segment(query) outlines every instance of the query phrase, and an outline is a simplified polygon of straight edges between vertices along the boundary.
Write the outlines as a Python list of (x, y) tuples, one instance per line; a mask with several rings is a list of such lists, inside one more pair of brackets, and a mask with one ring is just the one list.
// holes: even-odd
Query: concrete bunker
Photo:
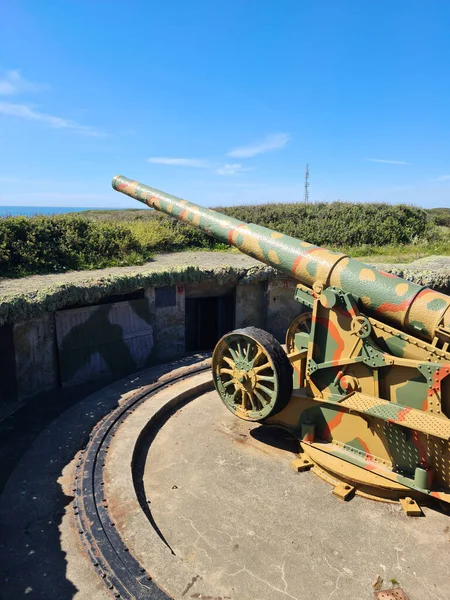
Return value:
[[(264, 328), (282, 342), (289, 322), (301, 312), (301, 306), (294, 299), (295, 280), (278, 276), (274, 270), (265, 267), (258, 269), (220, 270), (217, 274), (210, 271), (193, 277), (175, 273), (170, 278), (158, 276), (161, 281), (137, 286), (134, 279), (115, 293), (102, 293), (92, 300), (85, 283), (77, 292), (81, 298), (72, 301), (75, 294), (49, 301), (50, 308), (37, 311), (31, 303), (27, 306), (21, 298), (21, 310), (4, 318), (4, 324), (0, 326), (0, 348), (4, 357), (0, 370), (3, 384), (0, 393), (0, 416), (9, 414), (23, 404), (48, 391), (96, 382), (101, 383), (147, 367), (194, 353), (211, 351), (222, 335), (234, 329), (250, 326)], [(92, 286), (98, 286), (98, 281), (93, 281)]]

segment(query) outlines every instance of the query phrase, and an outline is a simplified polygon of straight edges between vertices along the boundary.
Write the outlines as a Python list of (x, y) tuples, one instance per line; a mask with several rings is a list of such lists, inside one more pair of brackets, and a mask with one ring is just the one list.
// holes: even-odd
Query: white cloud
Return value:
[[(0, 115), (4, 115), (29, 120), (42, 122), (56, 129), (68, 129), (85, 135), (96, 136), (104, 135), (93, 128), (93, 127), (81, 125), (71, 120), (43, 113), (35, 109), (32, 105), (7, 102), (0, 102)], [(48, 89), (47, 85), (42, 84), (29, 81), (23, 78), (19, 70), (9, 70), (0, 81), (0, 96), (8, 96), (19, 95), (28, 92), (38, 92)]]
[(11, 70), (6, 72), (5, 76), (0, 81), (0, 95), (14, 95), (26, 92), (37, 92), (42, 91), (48, 88), (48, 86), (28, 81), (22, 77), (19, 70)]
[(147, 159), (149, 163), (156, 164), (160, 164), (174, 166), (181, 166), (197, 168), (207, 168), (210, 166), (208, 162), (204, 160), (200, 159), (178, 158), (158, 157), (152, 157)]
[(291, 138), (290, 134), (284, 133), (274, 134), (268, 135), (260, 142), (236, 148), (232, 150), (228, 153), (228, 157), (247, 158), (284, 147)]
[(450, 175), (443, 175), (431, 180), (433, 182), (437, 182), (450, 181)]
[(208, 169), (220, 175), (233, 175), (242, 172), (252, 170), (252, 167), (245, 167), (241, 164), (226, 164), (220, 167), (212, 161), (203, 159), (180, 158), (160, 157), (151, 157), (146, 160), (152, 164), (158, 164), (162, 165), (186, 167), (191, 168)]
[(240, 164), (227, 164), (217, 169), (217, 171), (216, 172), (221, 175), (234, 175), (234, 174), (246, 171), (252, 170), (253, 169), (249, 167), (245, 168)]
[(102, 134), (91, 127), (82, 125), (70, 120), (39, 112), (24, 104), (18, 104), (6, 102), (0, 102), (0, 114), (25, 119), (43, 122), (56, 129), (69, 129), (86, 135), (97, 136), (101, 136)]
[(401, 165), (408, 166), (412, 164), (410, 162), (393, 160), (382, 159), (368, 158), (370, 159), (366, 159), (370, 162), (379, 163), (397, 165)]

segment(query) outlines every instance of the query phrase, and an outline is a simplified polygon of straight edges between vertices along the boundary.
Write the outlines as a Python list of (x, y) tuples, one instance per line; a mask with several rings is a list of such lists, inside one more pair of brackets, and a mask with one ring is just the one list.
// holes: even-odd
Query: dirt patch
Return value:
[(238, 252), (207, 252), (197, 251), (195, 252), (163, 253), (158, 255), (151, 261), (141, 266), (115, 267), (85, 271), (71, 271), (62, 273), (35, 275), (19, 279), (0, 279), (0, 296), (5, 296), (37, 290), (41, 290), (63, 284), (86, 283), (113, 276), (120, 276), (136, 274), (146, 274), (154, 272), (168, 271), (182, 267), (192, 266), (204, 269), (213, 269), (230, 265), (242, 268), (249, 268), (262, 263)]

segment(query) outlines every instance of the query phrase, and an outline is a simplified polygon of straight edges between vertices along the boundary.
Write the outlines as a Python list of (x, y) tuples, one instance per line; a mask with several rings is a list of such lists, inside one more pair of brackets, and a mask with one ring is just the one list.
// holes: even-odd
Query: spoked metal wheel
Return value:
[(295, 335), (298, 333), (307, 333), (309, 336), (311, 332), (312, 312), (307, 312), (301, 314), (293, 319), (287, 331), (286, 336), (286, 344), (287, 352), (291, 353), (295, 351)]
[(216, 346), (213, 354), (212, 365), (214, 384), (225, 406), (234, 414), (243, 419), (253, 421), (260, 421), (280, 411), (290, 399), (292, 392), (292, 367), (284, 351), (276, 339), (268, 333), (260, 329), (250, 327), (231, 332), (222, 337)]

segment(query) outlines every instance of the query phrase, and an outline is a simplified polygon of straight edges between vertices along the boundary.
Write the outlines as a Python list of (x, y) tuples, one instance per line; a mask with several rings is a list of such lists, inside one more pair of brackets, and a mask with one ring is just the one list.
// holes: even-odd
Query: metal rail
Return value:
[(127, 416), (141, 404), (155, 394), (176, 383), (208, 370), (209, 366), (193, 367), (180, 374), (150, 385), (144, 390), (134, 395), (122, 405), (104, 417), (92, 430), (88, 444), (81, 452), (77, 462), (73, 488), (74, 496), (73, 508), (76, 526), (83, 545), (98, 574), (114, 597), (126, 600), (170, 600), (169, 596), (159, 588), (152, 578), (129, 551), (116, 528), (108, 511), (108, 506), (103, 491), (103, 470), (109, 446), (113, 436)]

